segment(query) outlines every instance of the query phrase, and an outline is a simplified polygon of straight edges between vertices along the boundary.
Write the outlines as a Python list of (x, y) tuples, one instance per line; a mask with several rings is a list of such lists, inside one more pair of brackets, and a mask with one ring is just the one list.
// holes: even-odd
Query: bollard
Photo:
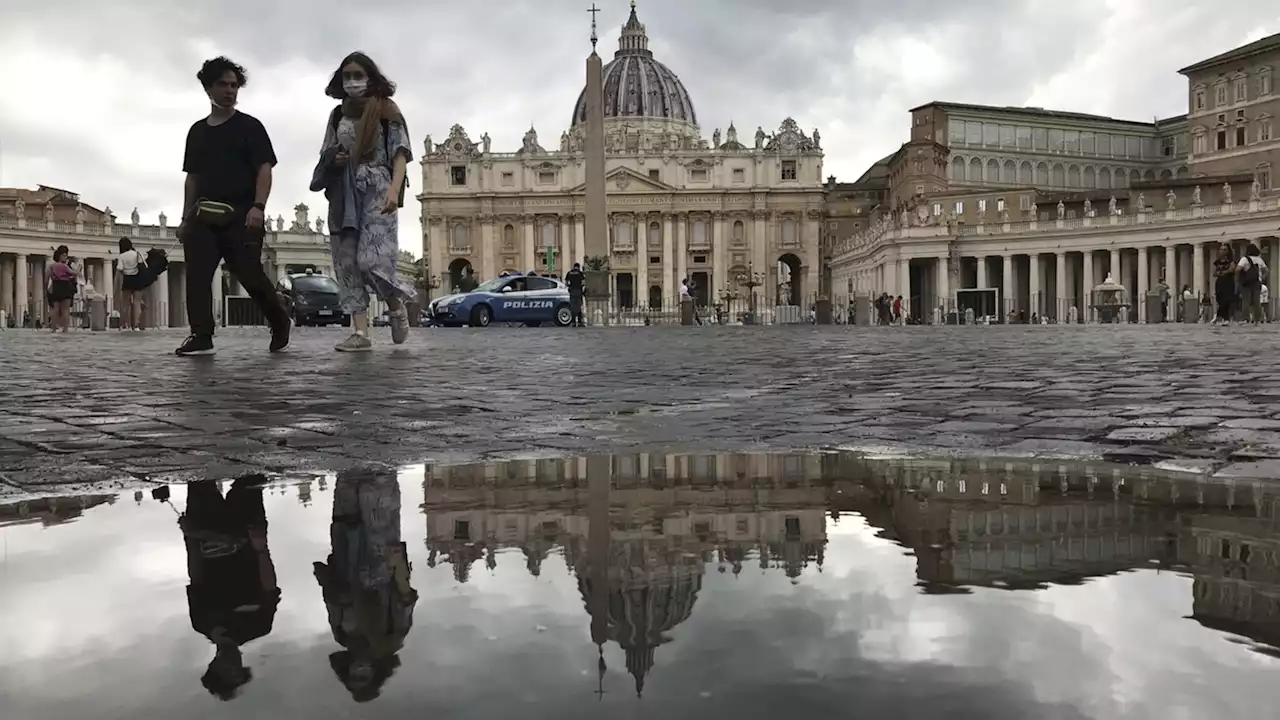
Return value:
[(691, 326), (695, 324), (695, 311), (694, 300), (691, 298), (682, 298), (680, 305), (680, 309), (681, 325)]
[(1193, 324), (1199, 322), (1200, 308), (1200, 304), (1198, 299), (1194, 297), (1186, 298), (1181, 298), (1182, 314), (1182, 323)]
[(90, 329), (93, 331), (105, 331), (107, 328), (107, 321), (106, 298), (102, 296), (96, 296), (90, 299)]
[(833, 315), (832, 304), (830, 300), (825, 298), (819, 298), (815, 304), (815, 320), (816, 324), (825, 325), (829, 325), (833, 323)]

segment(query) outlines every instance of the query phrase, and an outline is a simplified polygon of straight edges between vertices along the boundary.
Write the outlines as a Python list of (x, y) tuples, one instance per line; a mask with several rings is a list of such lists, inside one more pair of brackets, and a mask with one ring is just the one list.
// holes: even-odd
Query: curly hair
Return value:
[(244, 67), (224, 56), (218, 57), (205, 61), (196, 76), (206, 90), (210, 89), (222, 76), (228, 72), (234, 73), (237, 83), (241, 87), (247, 86), (247, 73)]
[(359, 65), (365, 72), (369, 79), (367, 95), (371, 97), (390, 98), (394, 96), (397, 86), (383, 74), (376, 63), (365, 53), (356, 50), (343, 59), (332, 76), (325, 90), (325, 94), (332, 98), (341, 100), (346, 98), (347, 94), (343, 88), (342, 71), (345, 66), (353, 62)]

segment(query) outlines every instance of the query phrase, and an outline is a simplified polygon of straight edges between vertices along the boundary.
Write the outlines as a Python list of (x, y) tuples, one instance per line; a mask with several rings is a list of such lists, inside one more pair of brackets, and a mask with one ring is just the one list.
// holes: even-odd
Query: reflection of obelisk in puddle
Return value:
[(602, 61), (595, 49), (597, 39), (595, 15), (598, 11), (593, 3), (591, 40), (592, 51), (586, 62), (585, 112), (585, 201), (584, 246), (588, 316), (594, 323), (597, 316), (607, 323), (611, 291), (608, 242), (606, 225), (605, 150)]
[(610, 521), (611, 462), (608, 456), (587, 458), (588, 502), (588, 524), (587, 562), (591, 584), (589, 613), (591, 617), (591, 638), (598, 648), (598, 671), (599, 693), (603, 693), (603, 679), (606, 669), (603, 653), (603, 645), (609, 638), (609, 577), (611, 536)]

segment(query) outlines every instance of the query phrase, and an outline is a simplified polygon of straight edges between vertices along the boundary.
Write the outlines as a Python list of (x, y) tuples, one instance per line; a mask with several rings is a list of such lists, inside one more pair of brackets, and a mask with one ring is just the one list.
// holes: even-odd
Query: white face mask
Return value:
[(349, 80), (343, 82), (343, 88), (347, 95), (352, 98), (358, 98), (363, 96), (367, 89), (367, 80)]

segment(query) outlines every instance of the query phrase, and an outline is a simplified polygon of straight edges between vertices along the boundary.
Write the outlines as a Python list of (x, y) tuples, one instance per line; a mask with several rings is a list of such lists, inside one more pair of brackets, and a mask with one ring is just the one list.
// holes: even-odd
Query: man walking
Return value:
[(259, 120), (235, 109), (239, 90), (247, 81), (245, 69), (223, 56), (205, 62), (197, 75), (213, 106), (208, 116), (192, 125), (187, 136), (183, 165), (186, 174), (183, 218), (179, 233), (187, 265), (186, 302), (191, 335), (175, 352), (181, 356), (213, 354), (214, 317), (211, 284), (223, 262), (265, 315), (271, 329), (270, 352), (280, 351), (289, 344), (290, 320), (261, 264), (265, 209), (272, 185), (272, 169), (277, 161), (269, 136)]
[(585, 277), (579, 263), (574, 263), (570, 271), (566, 274), (564, 279), (570, 294), (570, 304), (572, 315), (571, 325), (578, 327), (585, 327), (583, 316), (584, 284)]

